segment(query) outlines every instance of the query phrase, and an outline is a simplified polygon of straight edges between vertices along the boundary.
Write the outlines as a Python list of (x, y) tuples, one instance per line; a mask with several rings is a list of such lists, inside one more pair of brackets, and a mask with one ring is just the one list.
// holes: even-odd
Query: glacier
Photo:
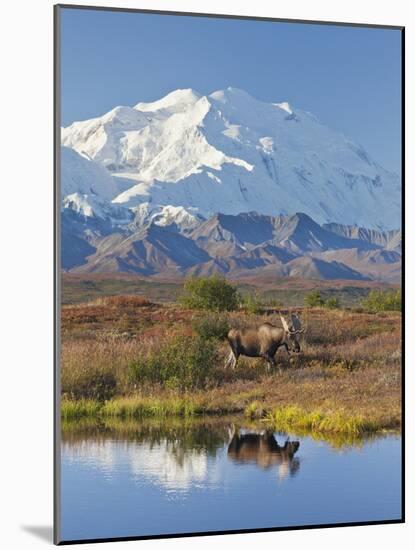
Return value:
[(80, 209), (90, 215), (111, 216), (111, 207), (115, 207), (119, 221), (123, 211), (134, 212), (136, 217), (157, 216), (158, 224), (169, 223), (176, 216), (192, 224), (195, 217), (208, 218), (217, 213), (236, 215), (246, 211), (275, 216), (304, 212), (320, 224), (333, 223), (361, 226), (380, 230), (399, 229), (401, 218), (401, 182), (399, 176), (388, 171), (374, 161), (363, 147), (325, 125), (310, 113), (299, 109), (286, 102), (267, 103), (256, 99), (243, 90), (231, 87), (204, 96), (191, 89), (176, 90), (155, 102), (116, 107), (101, 117), (74, 123), (61, 130), (62, 148), (62, 198), (66, 207)]

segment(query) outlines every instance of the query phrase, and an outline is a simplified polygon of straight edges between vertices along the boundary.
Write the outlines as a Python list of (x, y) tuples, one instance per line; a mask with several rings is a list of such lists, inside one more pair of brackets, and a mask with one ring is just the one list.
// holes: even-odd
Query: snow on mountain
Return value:
[(135, 227), (140, 227), (154, 223), (155, 225), (164, 226), (170, 226), (174, 225), (182, 232), (188, 232), (195, 228), (204, 221), (204, 218), (194, 211), (196, 209), (189, 208), (187, 210), (182, 207), (166, 206), (154, 206), (149, 203), (143, 203), (131, 209), (135, 215), (133, 223)]
[(102, 165), (79, 154), (75, 150), (62, 146), (61, 151), (61, 186), (62, 208), (68, 209), (85, 218), (99, 218), (111, 220), (113, 224), (125, 224), (131, 222), (133, 215), (129, 210), (121, 205), (114, 204), (110, 201), (118, 194), (118, 188), (112, 176)]
[(154, 224), (162, 226), (168, 226), (174, 224), (179, 227), (183, 231), (188, 231), (198, 226), (204, 219), (197, 213), (192, 214), (192, 207), (187, 210), (182, 207), (164, 206), (159, 213), (155, 214), (154, 218)]
[(114, 203), (131, 208), (147, 203), (153, 207), (180, 207), (208, 218), (217, 213), (234, 214), (251, 211), (271, 215), (305, 212), (319, 223), (334, 222), (380, 229), (398, 228), (400, 224), (400, 179), (373, 161), (365, 150), (323, 124), (311, 114), (292, 107), (287, 103), (266, 103), (255, 99), (241, 89), (229, 88), (203, 96), (192, 90), (177, 90), (152, 103), (139, 103), (134, 107), (117, 107), (101, 117), (73, 124), (62, 130), (62, 143), (102, 165), (113, 174), (115, 186), (120, 180), (122, 191), (112, 198)]
[(98, 163), (86, 158), (74, 150), (68, 147), (61, 146), (61, 195), (63, 198), (69, 195), (76, 193), (83, 195), (95, 195), (105, 200), (110, 201), (117, 195), (118, 191), (117, 185), (109, 172), (102, 166)]
[(63, 208), (68, 208), (85, 217), (89, 218), (93, 217), (97, 215), (102, 218), (103, 216), (103, 212), (99, 201), (94, 201), (92, 197), (88, 197), (88, 195), (83, 195), (79, 193), (73, 193), (63, 198), (62, 203)]
[(71, 210), (83, 218), (100, 218), (104, 220), (108, 220), (114, 226), (129, 224), (133, 218), (133, 213), (126, 208), (112, 203), (94, 195), (90, 195), (77, 193), (73, 193), (63, 198), (62, 203), (62, 208)]
[(144, 112), (153, 112), (158, 111), (165, 112), (170, 114), (185, 111), (188, 109), (189, 105), (195, 104), (200, 99), (201, 95), (197, 92), (191, 89), (178, 89), (168, 94), (158, 101), (147, 103), (139, 102), (134, 108), (139, 111)]

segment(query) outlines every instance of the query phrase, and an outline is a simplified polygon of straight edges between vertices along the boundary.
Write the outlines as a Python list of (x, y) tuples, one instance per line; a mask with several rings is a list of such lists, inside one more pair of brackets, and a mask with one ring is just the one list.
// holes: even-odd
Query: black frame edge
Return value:
[(101, 11), (110, 11), (132, 13), (139, 13), (159, 15), (185, 16), (192, 17), (207, 17), (227, 19), (246, 20), (254, 20), (268, 22), (292, 23), (307, 24), (337, 26), (342, 26), (398, 30), (402, 30), (406, 27), (400, 25), (374, 24), (349, 22), (334, 21), (312, 20), (284, 18), (277, 18), (262, 16), (232, 15), (220, 13), (192, 12), (185, 12), (169, 10), (158, 10), (138, 8), (96, 6), (88, 5), (63, 4), (57, 4), (60, 8), (71, 9), (79, 9)]
[(379, 526), (405, 523), (401, 518), (394, 520), (385, 520), (349, 523), (323, 524), (316, 524), (300, 526), (292, 526), (273, 528), (243, 529), (238, 530), (212, 531), (152, 535), (140, 536), (133, 536), (91, 539), (84, 539), (64, 540), (57, 543), (60, 546), (76, 544), (106, 543), (111, 542), (137, 541), (146, 540), (159, 540), (177, 538), (188, 538), (225, 535), (240, 534), (262, 533), (290, 531), (297, 531), (321, 529), (328, 529), (346, 527)]
[(405, 316), (406, 312), (405, 303), (406, 250), (405, 229), (406, 218), (405, 205), (405, 182), (406, 178), (405, 171), (406, 142), (405, 137), (405, 103), (406, 99), (405, 84), (405, 28), (402, 28), (401, 33), (401, 179), (402, 183), (401, 190), (401, 211), (402, 257), (401, 289), (402, 295), (402, 310), (401, 343), (402, 359), (401, 365), (402, 369), (401, 390), (401, 494), (401, 514), (402, 522), (405, 523), (406, 511), (406, 490), (405, 486), (406, 474), (406, 459), (405, 455), (406, 445), (406, 427), (405, 404), (406, 357), (405, 356), (406, 349), (405, 334)]

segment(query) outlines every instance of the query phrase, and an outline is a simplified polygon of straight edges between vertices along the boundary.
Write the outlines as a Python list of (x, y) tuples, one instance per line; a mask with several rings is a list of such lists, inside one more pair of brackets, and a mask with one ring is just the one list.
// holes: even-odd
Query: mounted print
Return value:
[(55, 7), (55, 192), (56, 202), (55, 543), (70, 543), (400, 522), (404, 520), (402, 437), (402, 296), (403, 82), (404, 28), (396, 27), (61, 5)]

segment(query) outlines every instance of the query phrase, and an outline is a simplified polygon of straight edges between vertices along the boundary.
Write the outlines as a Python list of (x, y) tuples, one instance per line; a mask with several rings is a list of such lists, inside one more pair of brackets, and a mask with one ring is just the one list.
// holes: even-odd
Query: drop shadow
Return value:
[(53, 544), (53, 530), (52, 526), (46, 526), (30, 525), (32, 526), (22, 525), (21, 529), (31, 534), (40, 539), (49, 543)]

